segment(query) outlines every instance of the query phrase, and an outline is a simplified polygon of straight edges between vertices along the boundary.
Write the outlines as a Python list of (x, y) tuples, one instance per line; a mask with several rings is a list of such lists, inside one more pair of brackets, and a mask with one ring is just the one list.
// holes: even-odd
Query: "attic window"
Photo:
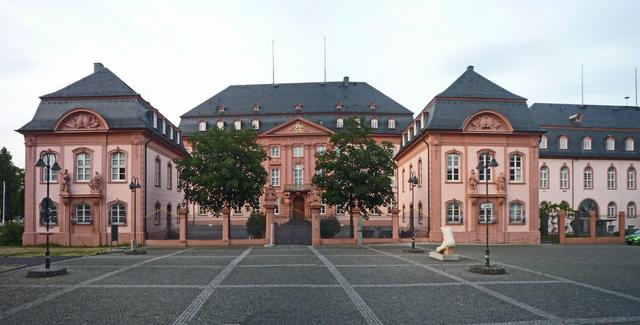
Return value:
[(198, 126), (198, 130), (201, 131), (206, 131), (207, 125), (206, 121), (200, 121)]
[(158, 121), (157, 114), (155, 113), (153, 113), (153, 127), (157, 129), (158, 125)]
[(253, 107), (254, 112), (255, 111), (259, 111), (261, 107), (260, 106), (257, 102)]
[(295, 106), (294, 108), (299, 111), (300, 110), (301, 110), (303, 106), (301, 102), (298, 101)]
[(343, 107), (343, 103), (341, 101), (337, 101), (335, 105), (335, 108), (338, 109), (342, 109)]
[(376, 105), (375, 101), (371, 101), (369, 104), (369, 106), (368, 106), (370, 110), (374, 110), (376, 109)]
[(218, 129), (223, 130), (224, 128), (224, 121), (217, 121), (217, 123), (216, 124)]
[(394, 129), (396, 128), (396, 124), (394, 119), (389, 119), (388, 122), (388, 128), (390, 129)]
[(169, 136), (172, 141), (174, 139), (174, 135), (173, 131), (174, 133), (173, 127), (170, 126), (169, 129)]
[(218, 104), (217, 107), (217, 111), (219, 112), (223, 112), (225, 111), (225, 107), (224, 104)]
[(260, 124), (259, 120), (252, 120), (251, 124), (254, 130), (255, 128), (256, 130), (260, 128)]

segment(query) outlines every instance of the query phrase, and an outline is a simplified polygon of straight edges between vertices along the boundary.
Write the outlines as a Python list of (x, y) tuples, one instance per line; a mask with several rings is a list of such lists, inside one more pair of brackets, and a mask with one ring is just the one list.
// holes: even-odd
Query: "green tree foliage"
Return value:
[(559, 202), (561, 203), (544, 202), (539, 209), (541, 235), (548, 235), (548, 223), (551, 218), (551, 222), (554, 227), (557, 225), (557, 217), (559, 212), (563, 211), (569, 220), (573, 219), (575, 215), (575, 211), (571, 207), (568, 202), (564, 201)]
[(341, 230), (342, 226), (338, 218), (334, 216), (330, 216), (320, 220), (320, 228), (321, 238), (333, 238)]
[[(0, 199), (1, 201), (2, 190), (2, 181), (5, 181), (6, 185), (6, 211), (5, 215), (8, 220), (13, 220), (13, 218), (18, 216), (22, 217), (24, 208), (24, 170), (15, 166), (12, 160), (12, 156), (4, 146), (0, 151)], [(1, 202), (0, 203), (0, 211), (2, 208)]]
[(251, 214), (246, 223), (246, 228), (247, 234), (254, 238), (263, 238), (266, 230), (266, 215), (260, 211), (254, 210)]
[[(361, 126), (358, 119), (353, 117), (345, 120), (343, 129), (331, 136), (331, 147), (316, 156), (316, 173), (312, 181), (315, 186), (324, 189), (323, 198), (327, 204), (338, 206), (345, 210), (349, 211), (357, 205), (362, 210), (364, 219), (368, 219), (368, 212), (375, 211), (381, 206), (385, 206), (393, 197), (391, 180), (396, 166), (392, 158), (393, 152), (391, 143), (385, 142), (378, 144), (369, 135), (369, 128)], [(353, 218), (351, 217), (350, 224), (353, 230)]]
[(196, 134), (190, 139), (192, 144), (192, 153), (181, 159), (175, 161), (180, 174), (179, 185), (184, 193), (185, 199), (218, 214), (225, 207), (242, 207), (247, 204), (256, 208), (264, 186), (267, 180), (267, 173), (262, 165), (267, 156), (263, 149), (256, 143), (257, 135), (253, 129), (241, 130), (220, 130), (215, 127), (205, 132)]

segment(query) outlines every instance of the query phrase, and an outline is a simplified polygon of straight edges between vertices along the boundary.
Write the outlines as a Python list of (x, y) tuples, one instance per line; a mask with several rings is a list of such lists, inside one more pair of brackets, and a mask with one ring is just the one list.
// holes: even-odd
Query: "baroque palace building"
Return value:
[[(436, 96), (416, 115), (367, 83), (350, 81), (328, 82), (230, 86), (182, 115), (179, 128), (102, 64), (96, 63), (92, 74), (56, 92), (43, 96), (32, 120), (17, 131), (25, 136), (25, 245), (43, 244), (45, 238), (41, 204), (49, 179), (53, 211), (51, 242), (62, 245), (108, 245), (112, 225), (117, 225), (120, 243), (129, 241), (134, 233), (138, 242), (172, 239), (177, 237), (179, 203), (183, 202), (174, 161), (190, 152), (190, 136), (211, 128), (257, 129), (259, 142), (270, 157), (263, 164), (276, 195), (275, 220), (278, 224), (309, 219), (316, 152), (328, 149), (330, 136), (341, 129), (346, 118), (354, 117), (371, 127), (375, 141), (389, 141), (395, 146), (397, 169), (393, 180), (400, 237), (406, 237), (412, 225), (419, 241), (442, 241), (441, 226), (451, 226), (457, 242), (484, 242), (485, 225), (489, 225), (490, 241), (500, 243), (540, 243), (538, 207), (543, 202), (566, 202), (579, 211), (578, 220), (593, 210), (608, 232), (619, 228), (614, 216), (623, 211), (627, 225), (638, 227), (637, 210), (638, 199), (637, 172), (640, 156), (634, 141), (640, 137), (640, 108), (631, 107), (555, 104), (535, 104), (528, 108), (526, 99), (510, 92), (477, 73), (472, 65), (444, 91)], [(221, 218), (195, 205), (189, 205), (187, 239), (221, 239)], [(363, 222), (363, 232), (367, 238), (389, 238), (395, 216), (390, 206)], [(230, 239), (247, 239), (243, 227), (251, 211), (248, 206), (232, 208)], [(335, 216), (348, 227), (348, 213), (322, 204), (319, 217)], [(39, 158), (60, 164), (61, 171), (49, 173), (34, 164)], [(495, 159), (499, 166), (478, 171), (477, 164)], [(134, 193), (129, 186), (133, 177), (141, 186)], [(407, 182), (414, 175), (415, 183)]]

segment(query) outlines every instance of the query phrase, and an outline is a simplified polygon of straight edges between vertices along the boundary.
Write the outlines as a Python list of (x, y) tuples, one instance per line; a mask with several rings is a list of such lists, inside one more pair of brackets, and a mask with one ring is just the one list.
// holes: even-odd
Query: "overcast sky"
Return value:
[(365, 81), (414, 112), (421, 110), (433, 96), (442, 91), (471, 65), (481, 74), (514, 93), (529, 99), (528, 103), (543, 102), (580, 103), (580, 65), (584, 63), (585, 103), (625, 105), (625, 96), (630, 96), (629, 105), (635, 105), (634, 68), (640, 66), (640, 1), (328, 1), (59, 1), (18, 1), (0, 0), (0, 145), (8, 148), (19, 166), (24, 167), (24, 137), (14, 131), (31, 120), (39, 102), (39, 96), (55, 91), (91, 73), (95, 62), (102, 62), (177, 125), (179, 116), (231, 84), (272, 83), (271, 41), (275, 40), (275, 78), (277, 83), (323, 81), (323, 36), (327, 41), (327, 81), (337, 81), (348, 75), (352, 81)]

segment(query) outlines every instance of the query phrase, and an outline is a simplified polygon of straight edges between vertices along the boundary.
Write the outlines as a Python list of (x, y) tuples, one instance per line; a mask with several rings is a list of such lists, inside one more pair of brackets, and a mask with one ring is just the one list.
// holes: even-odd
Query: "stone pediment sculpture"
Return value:
[(461, 258), (456, 254), (454, 254), (456, 244), (454, 239), (453, 232), (451, 227), (446, 226), (441, 228), (443, 236), (443, 241), (441, 245), (437, 247), (435, 252), (433, 251), (429, 253), (430, 257), (436, 259), (444, 261), (457, 261)]
[(60, 183), (60, 192), (63, 193), (69, 193), (69, 189), (70, 181), (71, 179), (67, 169), (65, 169), (59, 173)]
[(100, 121), (94, 116), (90, 115), (86, 113), (80, 113), (70, 117), (65, 121), (64, 126), (65, 129), (79, 129), (77, 130), (86, 129), (97, 129), (101, 127)]
[(469, 188), (472, 193), (477, 193), (477, 188), (479, 180), (479, 179), (474, 169), (471, 170), (471, 175), (469, 178)]
[(480, 113), (474, 116), (469, 120), (464, 129), (466, 131), (482, 132), (503, 131), (510, 131), (511, 128), (508, 122), (498, 115), (490, 112), (483, 112), (485, 113)]
[(95, 172), (95, 173), (94, 177), (90, 180), (88, 184), (90, 188), (92, 193), (99, 193), (101, 190), (102, 182), (101, 177), (98, 172)]
[(314, 135), (329, 135), (333, 133), (330, 129), (328, 129), (322, 125), (312, 122), (303, 118), (296, 118), (295, 120), (284, 123), (282, 125), (274, 127), (274, 128), (262, 134), (263, 136), (274, 135), (307, 135), (305, 134)]
[(499, 193), (503, 193), (506, 192), (506, 181), (505, 177), (503, 173), (500, 173), (496, 180), (496, 188)]

